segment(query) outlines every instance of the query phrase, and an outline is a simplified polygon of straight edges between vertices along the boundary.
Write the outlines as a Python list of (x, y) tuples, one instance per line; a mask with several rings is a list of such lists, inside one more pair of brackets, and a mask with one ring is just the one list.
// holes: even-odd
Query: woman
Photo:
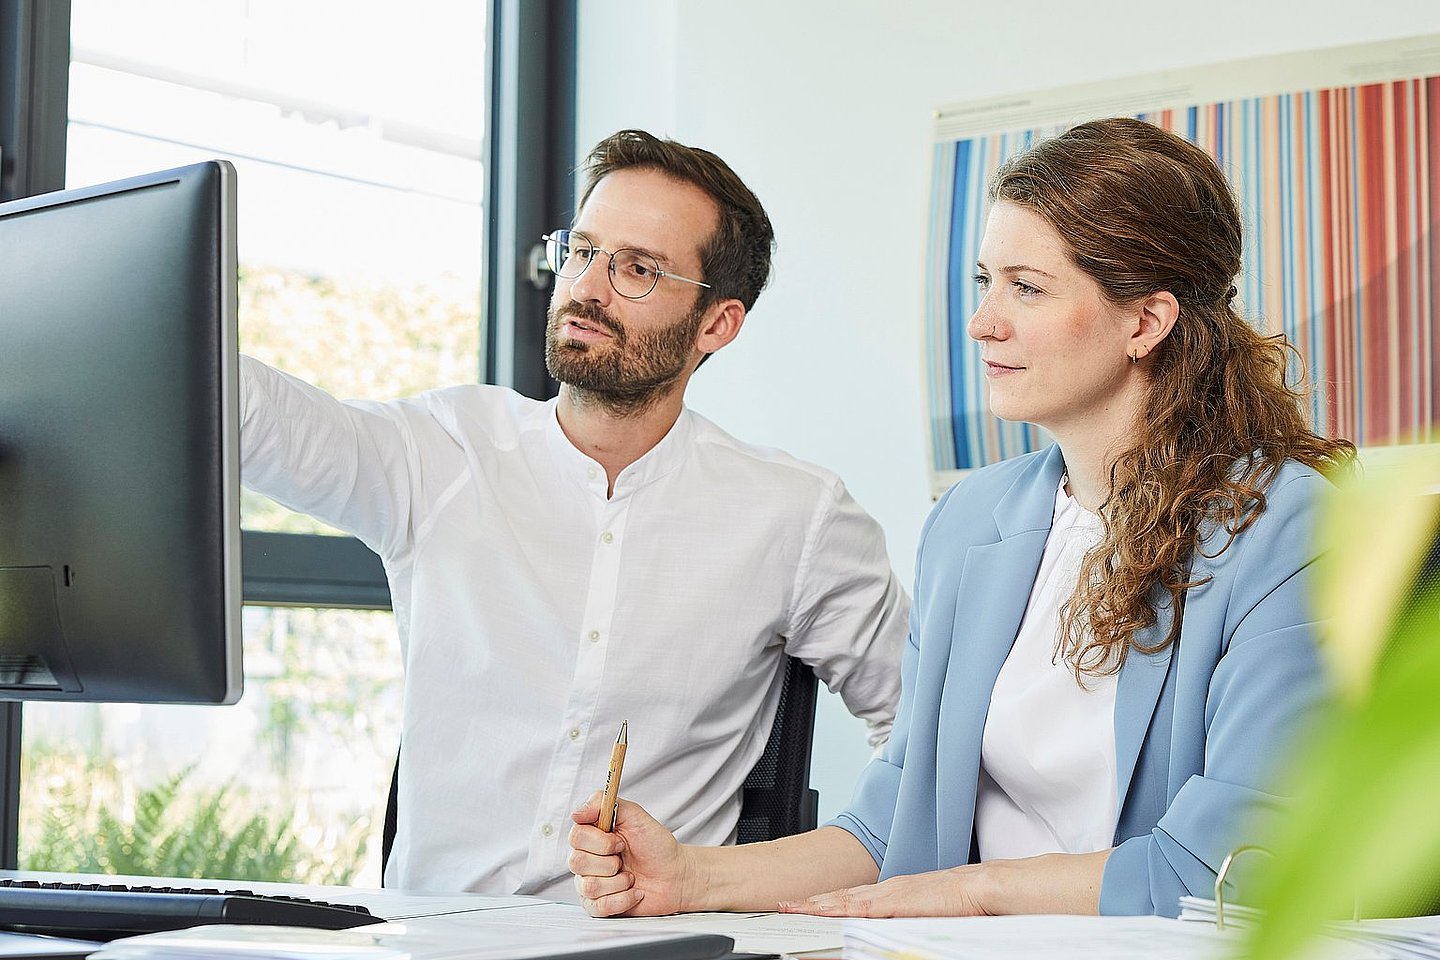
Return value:
[(967, 331), (980, 345), (994, 414), (1041, 425), (1055, 438), (1051, 448), (976, 471), (943, 496), (922, 532), (902, 699), (891, 742), (864, 772), (849, 810), (818, 831), (765, 844), (711, 849), (683, 846), (639, 807), (621, 802), (613, 834), (597, 830), (594, 803), (575, 814), (570, 863), (584, 904), (595, 915), (767, 909), (863, 916), (1084, 912), (1176, 915), (1180, 894), (1209, 892), (1224, 854), (1257, 833), (1257, 817), (1278, 805), (1266, 790), (1273, 765), (1325, 696), (1305, 595), (1313, 504), (1327, 469), (1348, 466), (1354, 447), (1311, 433), (1285, 374), (1288, 347), (1246, 325), (1231, 306), (1241, 265), (1241, 226), (1233, 196), (1213, 160), (1188, 142), (1137, 120), (1113, 119), (1082, 124), (1008, 162), (996, 175), (975, 278), (983, 295)]

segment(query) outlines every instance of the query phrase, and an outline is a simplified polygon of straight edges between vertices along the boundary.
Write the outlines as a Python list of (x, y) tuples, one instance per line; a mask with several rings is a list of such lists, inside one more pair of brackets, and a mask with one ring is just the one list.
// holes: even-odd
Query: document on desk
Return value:
[(552, 930), (618, 930), (704, 934), (720, 934), (733, 938), (736, 952), (789, 954), (825, 950), (839, 950), (842, 944), (843, 921), (835, 918), (769, 913), (698, 913), (645, 918), (591, 919), (578, 905), (547, 903), (506, 911), (494, 911), (468, 918), (462, 915), (436, 919), (459, 925), (472, 924), (518, 926)]
[(660, 929), (677, 932), (720, 933), (734, 938), (736, 952), (766, 954), (792, 954), (840, 949), (843, 942), (843, 921), (837, 918), (790, 914), (762, 913), (758, 914), (702, 913), (652, 918), (626, 918), (594, 922), (619, 924), (641, 929)]
[(618, 930), (540, 930), (481, 924), (446, 928), (453, 915), (333, 931), (291, 927), (211, 925), (115, 940), (90, 955), (91, 960), (383, 960), (714, 960), (725, 956), (733, 949), (731, 939), (720, 936), (693, 936)]
[(888, 960), (900, 954), (910, 960), (939, 960), (963, 955), (968, 960), (1052, 960), (1056, 957), (1130, 960), (1219, 960), (1234, 955), (1238, 941), (1231, 935), (1206, 926), (1160, 917), (1039, 916), (846, 920), (844, 927), (844, 953), (847, 960)]
[(95, 942), (54, 937), (4, 932), (0, 932), (0, 958), (7, 960), (36, 960), (43, 957), (49, 960), (86, 957), (101, 945)]
[[(1406, 958), (1413, 960), (1440, 960), (1440, 916), (1332, 921), (1321, 928), (1321, 934), (1345, 943), (1344, 948), (1326, 941), (1327, 959), (1359, 957)], [(1213, 899), (1185, 896), (1180, 898), (1181, 920), (1215, 924), (1216, 905)], [(1254, 924), (1262, 915), (1260, 911), (1242, 904), (1227, 904), (1224, 913), (1227, 926), (1243, 927)]]

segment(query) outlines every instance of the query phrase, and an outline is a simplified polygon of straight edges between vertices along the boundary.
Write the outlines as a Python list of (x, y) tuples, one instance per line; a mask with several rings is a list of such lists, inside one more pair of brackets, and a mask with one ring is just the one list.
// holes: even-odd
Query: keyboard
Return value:
[(220, 923), (297, 926), (333, 930), (384, 922), (363, 906), (322, 902), (299, 897), (258, 894), (251, 891), (138, 885), (47, 882), (0, 879), (0, 928), (94, 940), (108, 940), (124, 936)]

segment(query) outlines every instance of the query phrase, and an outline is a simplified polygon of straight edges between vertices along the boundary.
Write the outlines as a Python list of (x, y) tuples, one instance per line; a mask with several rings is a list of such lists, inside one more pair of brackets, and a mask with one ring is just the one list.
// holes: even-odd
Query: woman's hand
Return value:
[(779, 904), (780, 912), (811, 914), (826, 916), (882, 918), (909, 916), (976, 916), (990, 913), (981, 902), (984, 864), (889, 878), (878, 883), (837, 890), (798, 901), (786, 901)]
[(617, 801), (613, 832), (606, 832), (593, 825), (598, 821), (600, 793), (596, 793), (572, 817), (575, 823), (569, 836), (572, 851), (567, 861), (584, 907), (591, 916), (657, 916), (695, 909), (693, 892), (698, 889), (694, 859), (672, 834), (638, 805), (624, 800)]
[(1086, 854), (1048, 854), (1012, 860), (999, 859), (925, 873), (894, 877), (875, 884), (841, 889), (802, 900), (780, 903), (781, 912), (853, 917), (964, 916), (1008, 914), (1097, 914), (1105, 864), (1112, 850), (1108, 849)]

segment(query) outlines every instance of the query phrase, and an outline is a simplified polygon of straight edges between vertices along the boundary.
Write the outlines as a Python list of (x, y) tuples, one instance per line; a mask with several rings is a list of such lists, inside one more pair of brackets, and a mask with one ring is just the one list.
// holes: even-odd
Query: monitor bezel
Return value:
[(217, 186), (216, 299), (213, 303), (220, 326), (217, 339), (220, 404), (219, 453), (220, 565), (223, 642), (223, 684), (208, 676), (208, 690), (117, 696), (94, 691), (94, 680), (81, 675), (79, 691), (0, 687), (0, 700), (201, 704), (230, 704), (238, 701), (243, 691), (243, 636), (240, 510), (239, 395), (238, 370), (238, 263), (236, 217), (236, 174), (233, 166), (225, 160), (213, 160), (96, 185), (37, 195), (0, 204), (0, 219), (43, 214), (47, 210), (201, 178), (212, 178)]

